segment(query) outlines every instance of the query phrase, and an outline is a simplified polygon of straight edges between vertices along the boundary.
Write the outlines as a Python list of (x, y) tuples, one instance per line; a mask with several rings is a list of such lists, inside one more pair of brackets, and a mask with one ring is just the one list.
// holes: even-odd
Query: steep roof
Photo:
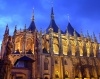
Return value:
[(28, 29), (28, 30), (33, 31), (37, 30), (36, 29), (35, 23), (36, 22), (32, 21)]
[[(70, 23), (71, 22), (68, 22), (67, 31), (66, 29), (65, 34), (68, 30), (68, 33), (72, 36), (74, 36), (74, 29)], [(76, 30), (76, 34), (79, 38), (80, 36), (80, 35)]]
[[(51, 20), (49, 26), (46, 30), (47, 33), (49, 33), (48, 29), (49, 31), (49, 28), (53, 28), (53, 32), (58, 33), (58, 25), (57, 27), (56, 23), (54, 19), (54, 17), (53, 6), (51, 9)], [(63, 33), (63, 31), (60, 32)]]

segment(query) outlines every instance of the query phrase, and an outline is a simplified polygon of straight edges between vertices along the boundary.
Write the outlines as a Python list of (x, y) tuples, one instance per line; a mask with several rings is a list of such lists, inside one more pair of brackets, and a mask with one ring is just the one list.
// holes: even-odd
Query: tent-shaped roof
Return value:
[(20, 61), (32, 61), (34, 60), (26, 56), (24, 56), (18, 59)]
[[(68, 30), (68, 33), (72, 36), (74, 36), (74, 29), (70, 23), (68, 23), (67, 30), (66, 29), (65, 34)], [(76, 30), (76, 34), (79, 38), (80, 36), (80, 35)]]
[(35, 23), (36, 22), (32, 21), (28, 29), (28, 30), (33, 31), (37, 30), (36, 29)]

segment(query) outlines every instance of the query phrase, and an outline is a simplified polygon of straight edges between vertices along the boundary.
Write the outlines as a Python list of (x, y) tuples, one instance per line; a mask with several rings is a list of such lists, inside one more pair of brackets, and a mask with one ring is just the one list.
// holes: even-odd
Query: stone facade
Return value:
[[(53, 8), (52, 7), (51, 14), (51, 20), (50, 27), (43, 33), (41, 29), (39, 33), (37, 30), (34, 21), (34, 12), (32, 16), (32, 21), (28, 29), (26, 27), (22, 30), (17, 30), (16, 25), (12, 38), (13, 46), (12, 53), (10, 56), (10, 60), (11, 60), (13, 65), (12, 74), (12, 79), (92, 79), (99, 79), (100, 77), (100, 65), (99, 48), (99, 44), (97, 41), (95, 34), (93, 34), (93, 38), (92, 39), (89, 35), (89, 33), (87, 33), (87, 37), (84, 37), (84, 36), (81, 31), (80, 35), (79, 33), (74, 30), (70, 23), (68, 23), (68, 28), (67, 28), (65, 33), (63, 32), (62, 34), (62, 32), (56, 24), (54, 18)], [(7, 41), (7, 38), (9, 35), (8, 25), (7, 25), (2, 43), (1, 52), (3, 57), (3, 55), (5, 50), (5, 46)], [(34, 62), (31, 62), (30, 63), (31, 58)], [(25, 55), (26, 57), (26, 59), (22, 59), (24, 58)], [(30, 61), (29, 65), (27, 65), (28, 63)], [(71, 31), (68, 29), (71, 28)]]

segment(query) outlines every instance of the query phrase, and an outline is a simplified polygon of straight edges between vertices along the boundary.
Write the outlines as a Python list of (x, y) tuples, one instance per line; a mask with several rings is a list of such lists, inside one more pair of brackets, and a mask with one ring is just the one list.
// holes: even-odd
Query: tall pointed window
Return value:
[(59, 77), (59, 73), (60, 72), (56, 71), (55, 76), (56, 79), (60, 78)]
[(44, 70), (48, 70), (48, 68), (49, 60), (46, 58), (45, 57), (44, 64)]
[(65, 78), (65, 79), (68, 78), (68, 71), (65, 71), (65, 76), (64, 74)]
[(67, 65), (67, 61), (65, 60), (64, 59), (64, 64)]

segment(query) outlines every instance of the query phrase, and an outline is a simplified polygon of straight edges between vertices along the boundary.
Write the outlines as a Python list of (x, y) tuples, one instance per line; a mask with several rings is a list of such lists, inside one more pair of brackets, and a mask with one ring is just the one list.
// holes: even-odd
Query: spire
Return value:
[(54, 17), (53, 6), (51, 9), (51, 19), (54, 19)]
[(9, 29), (8, 24), (6, 25), (5, 34), (9, 34)]
[(25, 23), (24, 29), (26, 30), (26, 25)]
[[(51, 19), (49, 27), (46, 29), (46, 33), (49, 33), (49, 29), (52, 28), (53, 30), (53, 32), (58, 33), (58, 27), (54, 19), (54, 17), (53, 6), (51, 9)], [(63, 31), (60, 32), (63, 33)]]
[(33, 7), (32, 17), (32, 21), (34, 21), (34, 9)]
[(28, 29), (26, 29), (33, 32), (37, 29), (36, 28), (34, 20), (34, 10), (33, 8), (32, 19), (31, 23)]
[(81, 28), (81, 32), (80, 35), (83, 40), (84, 36)]
[(14, 34), (17, 30), (17, 25), (15, 25), (15, 27)]

